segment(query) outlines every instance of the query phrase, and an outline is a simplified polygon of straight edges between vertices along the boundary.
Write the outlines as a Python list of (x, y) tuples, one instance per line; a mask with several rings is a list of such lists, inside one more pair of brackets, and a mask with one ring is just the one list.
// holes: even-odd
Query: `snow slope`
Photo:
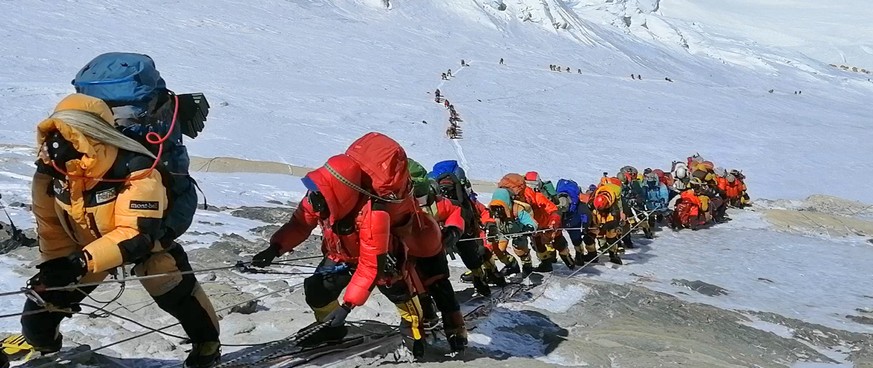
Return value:
[[(746, 169), (756, 196), (771, 198), (799, 198), (819, 192), (869, 201), (873, 198), (864, 181), (841, 181), (844, 165), (864, 173), (873, 169), (869, 159), (871, 134), (865, 125), (873, 113), (864, 105), (873, 85), (857, 74), (841, 72), (798, 54), (783, 56), (763, 46), (724, 37), (705, 39), (705, 52), (694, 54), (672, 42), (629, 34), (618, 27), (598, 25), (604, 11), (588, 16), (578, 1), (506, 1), (507, 9), (501, 12), (488, 2), (462, 0), (421, 3), (395, 0), (391, 11), (349, 0), (290, 1), (243, 4), (218, 0), (194, 4), (166, 1), (162, 6), (137, 9), (115, 2), (31, 2), (26, 6), (10, 3), (0, 4), (7, 33), (0, 49), (0, 93), (8, 103), (0, 116), (0, 133), (6, 143), (32, 145), (32, 128), (71, 87), (66, 83), (86, 61), (101, 52), (121, 49), (151, 54), (173, 89), (206, 91), (214, 107), (205, 134), (189, 143), (192, 153), (205, 157), (221, 155), (316, 166), (368, 130), (384, 131), (402, 142), (414, 157), (426, 163), (457, 156), (456, 147), (443, 137), (447, 113), (432, 101), (432, 91), (440, 85), (464, 120), (465, 138), (460, 144), (474, 178), (495, 180), (508, 171), (538, 169), (550, 177), (571, 177), (587, 183), (628, 163), (662, 167), (697, 150), (723, 166)], [(657, 34), (680, 33), (687, 38), (708, 36), (662, 18)], [(452, 67), (458, 76), (445, 84), (439, 82), (439, 73)], [(571, 66), (573, 73), (550, 73), (548, 64)], [(555, 29), (550, 18), (566, 17), (567, 29)], [(469, 60), (474, 66), (458, 71), (461, 58)], [(642, 74), (643, 81), (630, 81), (630, 73)], [(500, 56), (508, 62), (503, 68), (495, 64)], [(145, 34), (160, 34), (160, 43)], [(813, 172), (819, 180), (805, 180)], [(561, 164), (544, 164), (545, 158)]]
[[(845, 35), (855, 28), (861, 33), (867, 7), (854, 0), (820, 9), (800, 0), (780, 18), (781, 2), (646, 0), (392, 0), (388, 11), (380, 0), (161, 1), (159, 5), (134, 9), (129, 2), (84, 0), (74, 2), (38, 1), (0, 3), (0, 67), (0, 191), (8, 203), (28, 203), (34, 127), (70, 89), (68, 82), (83, 64), (100, 52), (123, 50), (149, 53), (176, 92), (204, 91), (213, 106), (205, 133), (187, 143), (193, 156), (228, 156), (316, 167), (366, 131), (383, 131), (404, 144), (411, 156), (428, 165), (442, 159), (459, 159), (475, 179), (495, 180), (507, 172), (537, 170), (547, 178), (569, 177), (586, 184), (624, 165), (663, 168), (697, 151), (723, 167), (744, 169), (753, 197), (796, 200), (818, 192), (873, 203), (869, 173), (873, 171), (869, 99), (873, 86), (864, 76), (827, 67), (835, 51), (814, 46), (824, 41), (860, 64), (868, 39)], [(770, 228), (759, 213), (738, 212), (733, 223), (700, 232), (661, 233), (655, 241), (628, 255), (628, 265), (615, 270), (601, 266), (577, 275), (577, 280), (633, 284), (726, 309), (772, 312), (844, 331), (873, 332), (870, 326), (846, 318), (868, 308), (873, 250), (863, 239), (814, 237)], [(298, 200), (303, 190), (298, 180), (281, 174), (196, 174), (212, 206), (277, 206)], [(223, 235), (238, 234), (255, 249), (265, 241), (249, 230), (266, 224), (232, 216), (229, 211), (199, 211), (192, 232), (181, 238), (185, 245), (206, 255)], [(590, 287), (570, 279), (567, 284), (547, 284), (536, 290), (535, 298), (507, 306), (510, 311), (536, 310), (559, 316), (586, 302)], [(472, 336), (477, 346), (504, 352), (518, 335), (505, 334), (516, 321), (503, 314)], [(250, 317), (234, 315), (227, 321), (234, 339), (257, 342), (282, 337), (283, 328), (260, 328), (259, 312)], [(270, 318), (287, 313), (295, 328), (309, 320), (298, 294), (267, 301)], [(448, 112), (433, 101), (433, 89), (440, 88), (461, 114), (464, 140), (450, 141), (444, 137)], [(15, 258), (4, 256), (0, 290), (15, 290), (28, 275)], [(806, 42), (773, 34), (772, 28), (787, 29), (814, 17), (820, 23), (789, 34)], [(582, 364), (583, 358), (555, 353), (539, 359), (546, 364)], [(18, 226), (33, 227), (26, 207), (12, 205), (9, 211)], [(111, 341), (116, 330), (85, 325), (95, 341)], [(1, 300), (0, 313), (16, 313), (20, 301)], [(702, 294), (688, 288), (703, 283), (726, 293)], [(118, 355), (143, 356), (138, 348), (120, 348)], [(0, 321), (0, 331), (15, 331), (16, 321)], [(263, 287), (254, 280), (236, 286), (247, 291)], [(781, 328), (754, 321), (750, 325), (787, 334)], [(549, 72), (550, 63), (572, 68), (570, 72)], [(379, 316), (379, 305), (354, 317)], [(441, 82), (438, 75), (450, 68), (456, 77)], [(169, 350), (158, 358), (179, 358), (183, 352)], [(542, 353), (539, 345), (531, 342), (530, 357)], [(149, 341), (141, 349), (154, 349), (160, 343)], [(461, 69), (461, 58), (472, 64)]]

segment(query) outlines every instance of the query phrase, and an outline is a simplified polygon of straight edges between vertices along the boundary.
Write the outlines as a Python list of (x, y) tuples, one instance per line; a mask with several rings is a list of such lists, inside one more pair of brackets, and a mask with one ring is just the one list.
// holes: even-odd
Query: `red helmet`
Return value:
[(604, 193), (600, 193), (595, 196), (593, 202), (594, 208), (598, 210), (603, 211), (607, 210), (611, 206), (612, 202), (608, 194)]

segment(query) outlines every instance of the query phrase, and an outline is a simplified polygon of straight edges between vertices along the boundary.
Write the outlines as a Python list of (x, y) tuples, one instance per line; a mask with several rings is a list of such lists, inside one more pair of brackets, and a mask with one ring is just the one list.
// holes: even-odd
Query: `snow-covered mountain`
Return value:
[[(0, 192), (7, 203), (16, 225), (33, 227), (27, 209), (35, 126), (71, 88), (69, 82), (81, 66), (98, 54), (115, 50), (151, 54), (170, 87), (178, 92), (204, 91), (213, 105), (204, 133), (187, 144), (192, 155), (208, 158), (221, 156), (315, 167), (367, 131), (381, 131), (400, 141), (412, 156), (427, 165), (443, 159), (459, 159), (473, 178), (492, 182), (508, 172), (538, 171), (546, 178), (572, 178), (586, 185), (626, 164), (660, 169), (697, 151), (721, 167), (743, 169), (760, 210), (732, 213), (736, 221), (701, 232), (663, 232), (619, 269), (603, 268), (544, 284), (531, 291), (532, 299), (510, 303), (474, 339), (480, 349), (539, 360), (521, 359), (520, 365), (532, 364), (653, 366), (686, 356), (692, 366), (783, 366), (806, 361), (863, 362), (870, 354), (861, 343), (872, 333), (869, 305), (873, 251), (865, 239), (873, 236), (868, 205), (806, 196), (824, 194), (871, 203), (873, 112), (869, 105), (873, 83), (861, 69), (873, 69), (869, 24), (873, 9), (859, 0), (837, 2), (752, 0), (271, 0), (244, 2), (227, 0), (126, 2), (89, 0), (63, 1), (0, 2)], [(231, 216), (241, 206), (283, 206), (300, 198), (301, 186), (285, 172), (239, 168), (249, 173), (198, 173), (196, 177), (217, 211), (200, 211), (194, 229), (182, 239), (203, 258), (201, 266), (230, 260), (228, 249), (247, 255), (263, 245), (264, 227), (276, 221)], [(281, 337), (309, 320), (299, 293), (265, 302), (269, 311), (225, 317), (230, 331), (226, 342), (259, 342)], [(672, 294), (693, 311), (681, 318), (662, 310), (638, 321), (638, 331), (618, 309), (588, 310), (593, 303), (621, 303), (625, 294), (652, 301), (656, 307), (673, 306)], [(517, 326), (538, 323), (527, 312), (542, 313), (570, 335), (556, 350), (533, 345), (523, 353), (512, 354), (511, 341), (543, 340)], [(135, 325), (75, 318), (75, 341), (103, 345), (119, 331), (139, 331)], [(739, 329), (721, 351), (710, 350), (723, 335), (688, 337), (689, 325), (715, 315), (728, 320), (746, 318)], [(33, 271), (25, 267), (33, 253), (3, 257), (3, 290), (18, 288)], [(221, 272), (214, 281), (217, 292), (273, 290), (275, 286)], [(449, 113), (432, 99), (438, 87), (462, 115), (463, 140), (451, 141), (444, 137)], [(116, 350), (114, 354), (133, 358), (156, 352), (170, 341), (153, 335), (146, 343)], [(660, 355), (639, 336), (656, 333), (673, 337), (686, 335)], [(21, 300), (0, 298), (1, 313), (16, 312)], [(579, 313), (589, 313), (613, 324), (592, 325)], [(485, 364), (499, 355), (482, 353), (469, 363)], [(171, 321), (154, 309), (146, 315), (158, 324)], [(601, 354), (612, 342), (632, 352)], [(755, 344), (786, 354), (775, 357), (754, 349)], [(688, 358), (682, 350), (699, 351), (712, 359)], [(17, 321), (3, 320), (0, 330), (15, 331)], [(160, 359), (179, 359), (179, 350), (155, 355)], [(382, 301), (374, 309), (355, 313), (374, 318)], [(439, 76), (450, 68), (454, 76), (445, 82)]]

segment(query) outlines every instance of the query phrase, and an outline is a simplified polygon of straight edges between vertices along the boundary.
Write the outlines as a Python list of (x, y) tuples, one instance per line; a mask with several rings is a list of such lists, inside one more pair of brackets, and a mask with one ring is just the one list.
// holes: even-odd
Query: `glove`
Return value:
[(326, 318), (324, 322), (328, 323), (328, 327), (340, 327), (344, 325), (347, 317), (351, 311), (352, 307), (349, 303), (343, 303), (340, 307), (331, 312)]
[(442, 242), (443, 246), (447, 249), (454, 249), (457, 243), (460, 238), (461, 234), (460, 230), (456, 227), (452, 226), (451, 227), (447, 227), (442, 230)]
[(487, 225), (486, 230), (486, 234), (487, 238), (491, 239), (496, 238), (499, 234), (499, 230), (496, 224), (491, 223)]
[(40, 284), (47, 287), (60, 287), (72, 284), (80, 280), (87, 272), (87, 262), (85, 255), (82, 251), (77, 251), (65, 257), (57, 258), (44, 262), (36, 266), (39, 271), (39, 275), (38, 279)]
[(277, 245), (272, 244), (267, 248), (253, 256), (251, 264), (256, 267), (266, 267), (270, 265), (279, 255), (279, 249)]

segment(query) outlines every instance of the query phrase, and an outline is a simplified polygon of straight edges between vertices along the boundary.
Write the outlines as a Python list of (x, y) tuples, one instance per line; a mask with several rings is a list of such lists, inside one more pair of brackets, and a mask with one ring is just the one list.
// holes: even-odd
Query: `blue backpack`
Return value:
[(134, 105), (144, 107), (156, 97), (162, 90), (166, 90), (166, 85), (157, 69), (153, 60), (148, 55), (129, 53), (115, 53), (103, 53), (92, 60), (78, 72), (72, 83), (77, 92), (101, 99), (111, 106)]
[(575, 213), (579, 202), (579, 197), (581, 190), (577, 183), (575, 181), (567, 179), (560, 179), (557, 184), (556, 189), (557, 195), (565, 194), (568, 196), (571, 203), (568, 212), (571, 213)]
[(117, 126), (123, 134), (141, 143), (154, 153), (157, 153), (157, 147), (147, 142), (146, 135), (151, 131), (163, 136), (169, 135), (169, 139), (164, 143), (164, 150), (161, 159), (163, 165), (173, 173), (168, 195), (173, 203), (164, 223), (172, 229), (175, 236), (181, 235), (191, 224), (197, 205), (196, 183), (189, 175), (190, 158), (182, 140), (183, 122), (190, 120), (188, 111), (195, 111), (185, 105), (192, 105), (181, 97), (191, 95), (179, 95), (180, 103), (178, 121), (174, 130), (170, 131), (174, 103), (171, 99), (165, 83), (151, 58), (143, 54), (113, 52), (97, 56), (79, 71), (72, 83), (77, 92), (101, 99), (112, 108), (117, 122), (125, 122)]
[(473, 203), (475, 199), (475, 194), (468, 194), (468, 189), (470, 185), (465, 172), (455, 160), (448, 160), (439, 162), (433, 166), (433, 170), (427, 176), (435, 181), (441, 190), (444, 188), (445, 180), (450, 179), (452, 184), (445, 189), (449, 191), (450, 197), (454, 203), (461, 207), (466, 229), (465, 236), (470, 237), (474, 236), (480, 228), (480, 223), (478, 211)]
[(469, 187), (470, 184), (466, 176), (464, 169), (460, 166), (456, 160), (445, 160), (435, 164), (429, 176), (434, 179), (438, 179), (439, 177), (449, 173), (453, 174), (461, 183), (464, 187)]

